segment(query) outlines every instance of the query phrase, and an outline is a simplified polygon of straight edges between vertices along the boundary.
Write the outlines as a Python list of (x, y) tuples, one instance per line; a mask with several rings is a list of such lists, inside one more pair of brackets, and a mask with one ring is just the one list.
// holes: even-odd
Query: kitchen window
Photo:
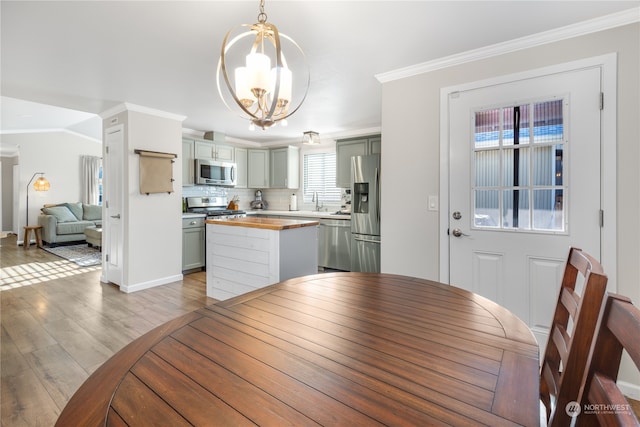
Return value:
[(473, 161), (474, 169), (473, 184), (474, 226), (480, 228), (495, 228), (504, 230), (560, 232), (567, 232), (565, 202), (568, 188), (563, 180), (566, 157), (567, 139), (565, 122), (567, 102), (561, 98), (542, 102), (495, 108), (476, 112), (474, 122)]
[(336, 203), (340, 203), (341, 199), (341, 189), (336, 187), (336, 153), (335, 152), (317, 152), (304, 154), (303, 167), (303, 199), (304, 203), (312, 203), (313, 194), (317, 191), (320, 202)]

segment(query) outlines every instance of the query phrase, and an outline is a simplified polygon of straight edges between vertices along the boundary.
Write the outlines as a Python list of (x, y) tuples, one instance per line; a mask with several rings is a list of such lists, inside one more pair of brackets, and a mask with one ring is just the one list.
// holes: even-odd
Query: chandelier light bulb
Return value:
[(259, 99), (260, 97), (265, 95), (270, 90), (270, 77), (271, 61), (269, 57), (263, 54), (257, 53), (253, 53), (246, 56), (247, 82), (248, 88), (253, 92), (255, 97)]
[(253, 94), (249, 88), (248, 81), (248, 72), (247, 67), (237, 67), (235, 70), (235, 84), (236, 92), (237, 96), (245, 108), (249, 108), (256, 100)]

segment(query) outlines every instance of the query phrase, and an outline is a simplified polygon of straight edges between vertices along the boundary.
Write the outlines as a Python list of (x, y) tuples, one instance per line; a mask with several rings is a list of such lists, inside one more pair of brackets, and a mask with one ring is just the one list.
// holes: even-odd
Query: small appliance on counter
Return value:
[(227, 209), (230, 210), (234, 210), (234, 211), (239, 209), (239, 205), (238, 204), (239, 200), (239, 196), (235, 195), (233, 197), (229, 202), (227, 206)]
[(255, 200), (251, 201), (250, 204), (250, 208), (253, 209), (266, 209), (267, 207), (267, 203), (266, 201), (262, 199), (262, 191), (258, 189), (255, 193)]

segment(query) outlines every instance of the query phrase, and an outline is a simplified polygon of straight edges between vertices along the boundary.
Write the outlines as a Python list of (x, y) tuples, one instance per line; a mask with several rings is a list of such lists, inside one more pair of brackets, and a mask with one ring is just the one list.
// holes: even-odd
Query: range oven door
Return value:
[(235, 186), (237, 183), (237, 166), (235, 163), (227, 162), (223, 162), (207, 159), (195, 159), (196, 183), (198, 184), (222, 186)]

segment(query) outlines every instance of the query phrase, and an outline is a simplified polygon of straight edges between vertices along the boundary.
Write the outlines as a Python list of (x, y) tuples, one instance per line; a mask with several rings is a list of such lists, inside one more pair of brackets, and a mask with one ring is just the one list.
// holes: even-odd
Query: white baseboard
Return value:
[(631, 398), (635, 400), (640, 400), (640, 385), (630, 383), (622, 381), (617, 381), (618, 386), (624, 395)]
[(120, 289), (122, 292), (129, 293), (151, 288), (164, 285), (178, 281), (180, 281), (184, 278), (182, 274), (177, 274), (179, 275), (170, 276), (146, 282), (142, 282), (137, 284), (129, 285), (128, 286), (120, 285)]

